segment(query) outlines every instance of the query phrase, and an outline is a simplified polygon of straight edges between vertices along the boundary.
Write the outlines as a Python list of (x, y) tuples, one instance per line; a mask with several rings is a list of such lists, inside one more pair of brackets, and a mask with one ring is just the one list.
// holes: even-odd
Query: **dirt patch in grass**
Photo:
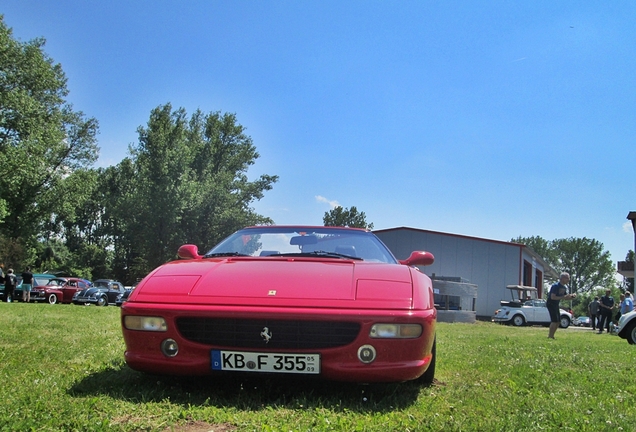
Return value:
[(194, 421), (183, 425), (179, 425), (171, 426), (165, 429), (164, 432), (227, 432), (236, 430), (236, 427), (229, 424), (212, 424), (205, 422), (198, 421)]

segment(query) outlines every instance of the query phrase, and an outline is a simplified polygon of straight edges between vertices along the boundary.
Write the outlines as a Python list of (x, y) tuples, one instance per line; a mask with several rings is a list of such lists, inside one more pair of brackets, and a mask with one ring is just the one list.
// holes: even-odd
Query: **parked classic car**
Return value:
[(435, 308), (431, 279), (414, 266), (433, 264), (434, 256), (427, 252), (413, 252), (409, 258), (399, 261), (371, 231), (352, 228), (295, 226), (260, 226), (246, 228), (231, 235), (204, 255), (199, 255), (196, 245), (183, 245), (178, 252), (180, 259), (158, 267), (139, 283), (121, 310), (123, 333), (126, 345), (125, 360), (131, 368), (153, 374), (190, 375), (245, 373), (295, 374), (335, 380), (362, 382), (395, 382), (418, 379), (423, 383), (432, 383), (434, 375), (436, 356), (435, 332), (437, 312)]
[(572, 323), (576, 326), (580, 326), (589, 327), (591, 326), (591, 321), (590, 317), (586, 316), (579, 316), (581, 317), (574, 318)]
[(75, 293), (91, 286), (91, 282), (80, 278), (70, 277), (68, 278), (57, 278), (51, 279), (43, 286), (36, 286), (32, 289), (31, 296), (31, 301), (36, 302), (48, 302), (49, 304), (64, 303), (71, 303)]
[(98, 306), (107, 306), (110, 304), (115, 304), (117, 297), (125, 292), (123, 284), (117, 281), (108, 279), (99, 279), (93, 282), (93, 286), (75, 293), (72, 299), (72, 303), (77, 305), (82, 304), (94, 304)]
[(124, 302), (128, 300), (129, 296), (133, 289), (134, 288), (125, 288), (125, 289), (124, 293), (119, 294), (117, 298), (116, 297), (115, 305), (120, 307)]
[(614, 332), (620, 337), (627, 340), (628, 344), (636, 344), (636, 310), (622, 315), (619, 319), (618, 324), (614, 328)]
[[(510, 285), (506, 287), (511, 293), (512, 300), (503, 300), (500, 302), (501, 308), (497, 310), (492, 318), (492, 321), (503, 324), (511, 324), (516, 326), (531, 325), (535, 324), (546, 325), (550, 325), (550, 318), (548, 310), (546, 306), (546, 300), (537, 298), (537, 288), (533, 287), (518, 285)], [(573, 318), (570, 313), (561, 309), (560, 312), (560, 328), (568, 328)]]
[[(31, 300), (33, 300), (33, 287), (44, 286), (52, 279), (56, 278), (55, 274), (42, 273), (33, 274), (33, 279), (31, 296)], [(13, 293), (13, 301), (23, 301), (22, 279), (20, 274), (16, 274), (17, 278), (17, 283)]]

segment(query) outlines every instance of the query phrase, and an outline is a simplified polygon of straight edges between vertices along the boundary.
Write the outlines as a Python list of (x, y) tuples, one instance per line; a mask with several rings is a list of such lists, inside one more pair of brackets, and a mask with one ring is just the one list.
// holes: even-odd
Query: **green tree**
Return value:
[(615, 277), (614, 279), (615, 271), (614, 266), (608, 251), (604, 251), (604, 247), (602, 243), (594, 239), (582, 238), (568, 238), (566, 239), (558, 239), (553, 241), (553, 247), (557, 254), (558, 268), (562, 271), (567, 271), (570, 275), (570, 287), (572, 292), (577, 293), (585, 293), (595, 290), (616, 287)]
[(250, 137), (245, 135), (243, 126), (237, 124), (235, 115), (197, 111), (189, 118), (184, 108), (173, 110), (169, 103), (152, 110), (147, 126), (138, 128), (139, 142), (130, 148), (130, 157), (108, 172), (104, 188), (109, 197), (104, 200), (113, 207), (106, 210), (104, 216), (112, 234), (115, 253), (114, 265), (116, 273), (126, 271), (125, 279), (130, 280), (142, 277), (153, 268), (176, 257), (177, 248), (184, 243), (196, 244), (207, 249), (232, 232), (247, 225), (271, 223), (270, 219), (255, 213), (250, 206), (253, 201), (261, 199), (277, 180), (277, 176), (263, 175), (250, 182), (246, 172), (259, 156)]
[(7, 256), (5, 251), (0, 259), (18, 266), (24, 260), (34, 260), (37, 238), (47, 229), (43, 226), (53, 219), (73, 219), (76, 208), (89, 193), (91, 176), (87, 172), (99, 155), (95, 137), (98, 129), (97, 121), (76, 111), (65, 99), (68, 94), (66, 78), (60, 64), (56, 64), (43, 50), (45, 40), (40, 38), (25, 42), (16, 41), (0, 15), (0, 235), (6, 243), (16, 246), (12, 250), (20, 255)]
[(540, 237), (519, 237), (510, 241), (527, 245), (540, 255), (548, 264), (558, 272), (568, 272), (570, 276), (570, 286), (571, 292), (579, 294), (589, 293), (608, 288), (615, 288), (614, 269), (609, 252), (605, 251), (603, 244), (593, 239), (583, 238), (571, 238), (548, 241)]
[(365, 212), (359, 212), (355, 206), (349, 208), (345, 208), (338, 206), (330, 211), (325, 213), (323, 217), (323, 222), (325, 226), (337, 226), (348, 227), (365, 228), (370, 230), (373, 229), (373, 223), (367, 223)]

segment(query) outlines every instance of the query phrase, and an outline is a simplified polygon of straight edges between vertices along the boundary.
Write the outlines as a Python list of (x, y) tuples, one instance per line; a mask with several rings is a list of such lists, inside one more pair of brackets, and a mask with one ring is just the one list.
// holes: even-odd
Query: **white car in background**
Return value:
[[(504, 300), (500, 302), (501, 308), (496, 311), (491, 321), (503, 324), (510, 324), (515, 326), (534, 325), (549, 325), (551, 321), (545, 300), (537, 298), (537, 289), (533, 287), (518, 285), (509, 285), (505, 288), (510, 289), (512, 301)], [(573, 317), (570, 313), (560, 308), (560, 319), (559, 323), (561, 328), (568, 328), (572, 322)]]
[(628, 344), (636, 344), (636, 310), (625, 314), (620, 316), (618, 323), (614, 328), (614, 332), (620, 337), (627, 340)]

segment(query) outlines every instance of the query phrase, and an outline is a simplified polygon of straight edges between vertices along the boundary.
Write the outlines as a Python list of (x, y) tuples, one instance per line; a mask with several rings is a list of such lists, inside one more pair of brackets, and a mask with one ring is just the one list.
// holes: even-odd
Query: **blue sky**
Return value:
[(601, 2), (547, 1), (512, 2), (508, 1), (385, 1), (111, 1), (107, 2), (3, 0), (0, 11), (18, 39), (25, 41), (41, 36), (48, 40), (44, 50), (65, 69), (73, 107), (100, 121), (100, 167), (118, 163), (137, 140), (136, 128), (147, 123), (151, 109), (168, 102), (191, 113), (196, 109), (235, 113), (261, 154), (249, 175), (278, 174), (281, 180), (253, 207), (279, 224), (322, 224), (322, 216), (335, 205), (357, 206), (378, 229), (404, 226), (507, 241), (514, 237), (536, 235), (549, 239), (585, 236), (602, 242), (617, 262), (634, 246), (634, 235), (626, 214), (636, 208), (636, 123), (634, 119), (636, 98), (636, 3), (629, 1)]

